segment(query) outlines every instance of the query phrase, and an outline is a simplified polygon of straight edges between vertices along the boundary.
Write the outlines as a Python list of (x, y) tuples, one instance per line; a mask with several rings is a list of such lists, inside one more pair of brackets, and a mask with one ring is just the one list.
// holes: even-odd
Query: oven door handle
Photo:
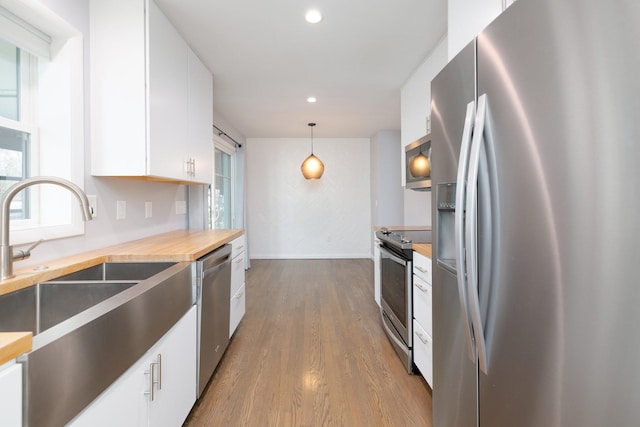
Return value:
[(397, 256), (387, 249), (386, 246), (382, 245), (380, 247), (381, 252), (384, 252), (386, 256), (387, 256), (396, 262), (404, 266), (407, 266), (407, 261)]
[(408, 347), (398, 338), (396, 336), (394, 332), (388, 326), (385, 319), (385, 315), (383, 310), (381, 307), (380, 311), (382, 319), (382, 324), (385, 330), (386, 330), (387, 336), (391, 338), (395, 343), (398, 347), (402, 349), (402, 351), (408, 354)]

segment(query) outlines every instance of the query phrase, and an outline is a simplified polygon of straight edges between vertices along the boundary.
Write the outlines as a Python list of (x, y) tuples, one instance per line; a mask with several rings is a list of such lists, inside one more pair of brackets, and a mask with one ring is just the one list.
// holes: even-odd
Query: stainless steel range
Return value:
[(412, 340), (412, 320), (413, 316), (412, 305), (412, 292), (413, 282), (412, 265), (413, 255), (412, 244), (417, 243), (432, 243), (431, 230), (412, 230), (392, 231), (382, 226), (380, 231), (376, 232), (376, 236), (380, 241), (381, 291), (381, 314), (383, 326), (396, 352), (404, 364), (409, 373), (413, 373)]

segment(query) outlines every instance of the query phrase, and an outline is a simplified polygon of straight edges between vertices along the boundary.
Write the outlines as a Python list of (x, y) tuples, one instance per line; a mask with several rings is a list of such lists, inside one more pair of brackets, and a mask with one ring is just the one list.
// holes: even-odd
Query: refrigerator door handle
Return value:
[(464, 229), (465, 207), (466, 178), (469, 165), (469, 156), (471, 139), (475, 108), (475, 102), (471, 101), (467, 106), (458, 165), (454, 220), (455, 236), (456, 258), (456, 272), (460, 302), (464, 323), (465, 336), (467, 343), (468, 355), (471, 360), (475, 360), (475, 354), (472, 336), (467, 293), (467, 272), (465, 262), (465, 238)]
[(465, 221), (467, 278), (467, 290), (469, 301), (469, 310), (472, 322), (475, 341), (480, 369), (487, 375), (488, 364), (485, 337), (480, 310), (478, 288), (478, 265), (477, 242), (477, 218), (478, 196), (478, 177), (482, 145), (484, 141), (484, 131), (486, 115), (486, 94), (479, 96), (468, 168), (466, 201), (467, 213)]

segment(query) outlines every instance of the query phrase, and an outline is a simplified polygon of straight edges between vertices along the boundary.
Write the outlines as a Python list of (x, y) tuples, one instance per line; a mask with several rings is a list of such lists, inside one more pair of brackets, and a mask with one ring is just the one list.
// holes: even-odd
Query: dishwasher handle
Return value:
[(225, 245), (217, 249), (199, 260), (200, 268), (202, 272), (202, 277), (209, 274), (212, 270), (216, 270), (225, 263), (230, 261), (231, 253), (231, 245), (225, 243)]
[(203, 271), (202, 276), (203, 279), (216, 273), (230, 264), (229, 259), (229, 257), (227, 257), (223, 259), (218, 263), (211, 267), (206, 270)]

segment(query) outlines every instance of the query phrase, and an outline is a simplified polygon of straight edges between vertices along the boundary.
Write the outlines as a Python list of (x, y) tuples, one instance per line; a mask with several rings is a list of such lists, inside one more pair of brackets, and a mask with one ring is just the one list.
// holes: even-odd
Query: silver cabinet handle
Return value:
[(155, 375), (155, 368), (156, 362), (153, 362), (149, 364), (149, 370), (145, 371), (145, 375), (149, 375), (149, 391), (144, 392), (145, 395), (149, 395), (150, 397), (150, 401), (154, 401), (155, 396), (154, 391), (154, 385), (156, 384)]
[(426, 345), (430, 342), (429, 341), (421, 332), (416, 332), (416, 334), (421, 341)]
[(151, 362), (149, 365), (149, 370), (145, 371), (145, 375), (149, 375), (149, 391), (144, 392), (145, 395), (149, 395), (150, 401), (154, 401), (155, 397), (155, 393), (154, 391), (156, 384), (159, 391), (162, 387), (162, 365), (161, 354), (158, 354), (155, 362)]
[(235, 262), (239, 264), (240, 263), (244, 261), (243, 258), (240, 258), (235, 261)]
[(425, 293), (428, 293), (428, 289), (426, 288), (416, 281), (414, 281), (414, 285), (421, 291)]
[(472, 127), (474, 118), (475, 102), (471, 101), (467, 106), (466, 114), (459, 158), (456, 191), (454, 220), (455, 228), (456, 266), (456, 272), (460, 304), (463, 318), (464, 328), (467, 345), (469, 359), (474, 361), (475, 355), (471, 330), (471, 322), (468, 308), (466, 279), (467, 273), (465, 263), (465, 244), (464, 224), (465, 212), (465, 199), (467, 183), (467, 175)]
[(238, 300), (244, 295), (244, 291), (240, 292), (234, 297), (234, 298)]
[(158, 371), (157, 380), (158, 390), (162, 390), (162, 365), (161, 354), (158, 354), (156, 363)]
[(421, 272), (427, 274), (429, 273), (429, 270), (423, 268), (419, 266), (416, 266), (414, 263), (414, 267)]
[(235, 249), (239, 251), (241, 250), (245, 247), (242, 245), (239, 246)]

